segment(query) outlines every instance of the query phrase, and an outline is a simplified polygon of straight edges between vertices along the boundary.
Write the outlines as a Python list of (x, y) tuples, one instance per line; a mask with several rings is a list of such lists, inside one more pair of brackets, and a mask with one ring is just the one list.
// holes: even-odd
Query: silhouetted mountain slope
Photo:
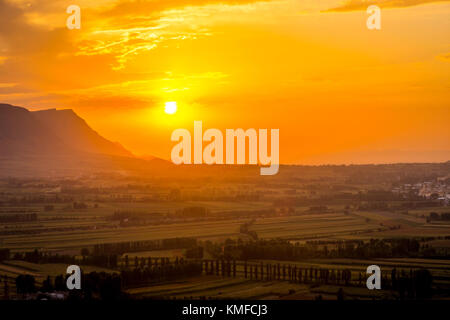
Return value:
[(172, 167), (172, 163), (156, 158), (145, 160), (136, 158), (120, 144), (109, 141), (90, 128), (86, 122), (71, 110), (58, 110), (54, 109), (32, 112), (24, 108), (0, 103), (0, 177), (29, 176), (46, 176), (50, 175), (57, 176), (75, 175), (114, 171), (126, 174), (137, 174), (144, 173), (153, 174)]
[(4, 157), (7, 156), (36, 154), (67, 154), (71, 153), (71, 148), (67, 146), (41, 123), (37, 121), (33, 114), (24, 108), (4, 104), (0, 104), (0, 155)]
[(71, 110), (57, 110), (55, 109), (31, 112), (24, 108), (14, 106), (6, 104), (0, 104), (0, 148), (2, 156), (31, 155), (73, 155), (81, 153), (86, 153), (121, 156), (128, 157), (133, 157), (132, 153), (125, 149), (120, 144), (109, 141), (90, 128), (86, 122)]
[(114, 143), (100, 136), (97, 132), (90, 128), (88, 124), (74, 112), (70, 109), (62, 110), (51, 109), (49, 110), (45, 110), (32, 112), (32, 113), (38, 121), (46, 126), (53, 134), (67, 145), (76, 150), (86, 152), (120, 156), (133, 157), (133, 154), (117, 143)]

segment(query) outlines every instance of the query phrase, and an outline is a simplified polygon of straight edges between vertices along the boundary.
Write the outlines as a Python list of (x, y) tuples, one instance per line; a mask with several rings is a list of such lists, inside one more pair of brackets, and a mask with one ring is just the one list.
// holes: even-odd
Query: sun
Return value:
[(173, 114), (176, 113), (177, 109), (177, 102), (172, 101), (170, 102), (165, 102), (165, 110), (164, 108), (165, 113), (169, 114)]

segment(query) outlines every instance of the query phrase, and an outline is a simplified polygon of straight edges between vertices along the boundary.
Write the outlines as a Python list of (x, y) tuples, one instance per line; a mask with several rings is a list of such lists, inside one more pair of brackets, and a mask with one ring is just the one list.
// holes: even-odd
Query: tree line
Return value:
[[(154, 264), (151, 267), (147, 266), (142, 267), (138, 266), (133, 269), (124, 269), (119, 273), (93, 272), (81, 275), (81, 290), (68, 290), (66, 284), (67, 279), (69, 275), (59, 275), (53, 278), (49, 276), (43, 281), (41, 286), (39, 286), (34, 276), (27, 274), (20, 275), (16, 277), (15, 282), (17, 294), (24, 298), (28, 295), (34, 295), (38, 300), (40, 295), (47, 293), (60, 292), (65, 292), (64, 297), (71, 299), (90, 299), (115, 300), (129, 298), (125, 292), (125, 289), (130, 287), (143, 286), (162, 281), (167, 281), (200, 275), (202, 272), (202, 266), (201, 262), (195, 261), (187, 261), (182, 259), (178, 259), (171, 263), (167, 261), (158, 265)], [(5, 280), (5, 292), (10, 289)]]
[[(203, 272), (207, 275), (212, 275), (228, 277), (236, 277), (239, 269), (244, 278), (251, 280), (268, 281), (288, 281), (301, 284), (315, 284), (353, 286), (364, 286), (368, 276), (362, 272), (355, 272), (350, 269), (344, 269), (304, 267), (300, 267), (296, 265), (276, 263), (266, 263), (262, 262), (258, 263), (245, 261), (227, 260), (222, 259), (220, 260), (204, 260), (203, 265)], [(405, 271), (404, 269), (398, 272), (395, 268), (391, 270), (390, 278), (386, 273), (382, 275), (382, 289), (395, 291), (400, 299), (422, 299), (431, 297), (433, 292), (432, 288), (433, 282), (433, 278), (429, 270), (423, 269)]]
[(108, 243), (98, 244), (94, 245), (92, 254), (96, 255), (105, 254), (122, 254), (128, 252), (133, 252), (153, 250), (170, 249), (178, 249), (191, 248), (197, 245), (197, 238), (181, 237), (176, 238), (170, 238), (158, 240), (133, 241), (112, 243)]
[(238, 240), (227, 240), (224, 245), (222, 251), (222, 245), (218, 244), (211, 245), (208, 249), (212, 254), (219, 258), (245, 260), (255, 259), (268, 260), (295, 261), (307, 258), (356, 258), (360, 259), (388, 257), (410, 257), (429, 256), (433, 253), (425, 246), (421, 246), (420, 240), (405, 238), (395, 238), (393, 239), (372, 239), (368, 241), (358, 240), (345, 240), (331, 244), (318, 245), (314, 243), (298, 244), (283, 239), (263, 240), (246, 241)]

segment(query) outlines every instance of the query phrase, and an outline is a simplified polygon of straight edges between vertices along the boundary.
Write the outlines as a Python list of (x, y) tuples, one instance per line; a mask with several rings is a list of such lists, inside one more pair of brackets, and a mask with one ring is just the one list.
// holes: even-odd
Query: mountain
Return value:
[(81, 174), (87, 174), (105, 172), (118, 172), (127, 174), (136, 170), (157, 170), (158, 162), (136, 159), (133, 154), (117, 143), (112, 142), (104, 138), (96, 132), (81, 118), (71, 110), (58, 110), (54, 109), (32, 112), (24, 108), (0, 103), (0, 177), (39, 176), (77, 176)]
[(118, 143), (112, 142), (104, 138), (95, 131), (89, 127), (90, 126), (71, 109), (61, 110), (51, 109), (49, 110), (45, 110), (32, 112), (32, 115), (56, 137), (65, 144), (76, 150), (91, 153), (129, 157), (134, 157), (132, 153), (127, 150)]
[(41, 123), (34, 117), (33, 113), (24, 108), (12, 106), (7, 104), (0, 104), (0, 156), (5, 157), (26, 155), (35, 154), (69, 154), (72, 150), (67, 146)]
[(85, 153), (129, 157), (133, 157), (133, 154), (117, 143), (112, 142), (100, 136), (97, 132), (90, 128), (88, 124), (72, 110), (57, 110), (55, 109), (31, 112), (24, 108), (5, 104), (0, 104), (0, 156), (16, 156), (25, 155), (29, 156), (44, 155), (81, 155)]

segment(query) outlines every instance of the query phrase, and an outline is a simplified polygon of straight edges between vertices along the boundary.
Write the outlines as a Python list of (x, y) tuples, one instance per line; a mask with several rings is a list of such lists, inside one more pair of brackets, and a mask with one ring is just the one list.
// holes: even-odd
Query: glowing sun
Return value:
[(173, 101), (171, 102), (165, 102), (165, 110), (164, 108), (165, 113), (169, 114), (173, 114), (176, 113), (177, 109), (177, 103)]

